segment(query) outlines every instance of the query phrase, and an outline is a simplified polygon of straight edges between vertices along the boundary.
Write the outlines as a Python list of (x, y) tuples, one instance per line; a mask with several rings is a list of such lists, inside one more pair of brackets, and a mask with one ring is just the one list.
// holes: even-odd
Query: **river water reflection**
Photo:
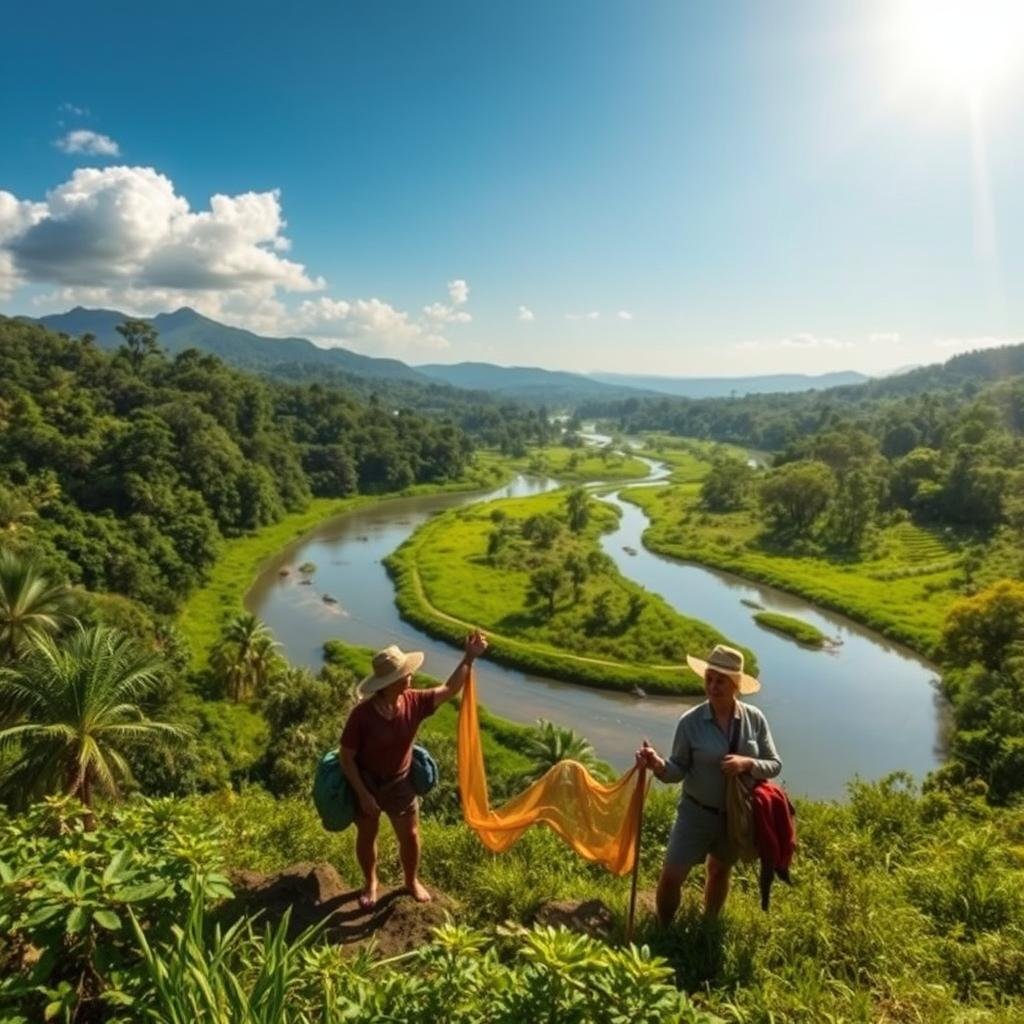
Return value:
[[(921, 776), (940, 762), (941, 705), (933, 685), (934, 669), (915, 655), (838, 616), (821, 611), (796, 597), (722, 573), (656, 556), (641, 546), (646, 517), (637, 507), (608, 497), (623, 512), (619, 528), (601, 542), (624, 574), (667, 599), (678, 610), (713, 624), (726, 636), (757, 651), (764, 689), (751, 700), (766, 711), (784, 762), (783, 782), (796, 794), (827, 798), (841, 796), (846, 782), (856, 774), (871, 779), (900, 768)], [(427, 652), (426, 671), (444, 678), (457, 660), (456, 650), (401, 621), (395, 608), (393, 587), (381, 562), (421, 524), (439, 511), (477, 501), (541, 493), (559, 485), (551, 479), (521, 477), (493, 492), (394, 499), (329, 520), (270, 560), (246, 597), (246, 607), (267, 622), (292, 662), (318, 668), (324, 642), (332, 637), (376, 649), (390, 643)], [(622, 769), (628, 765), (639, 739), (645, 736), (663, 751), (670, 743), (675, 721), (688, 702), (674, 698), (642, 698), (566, 684), (484, 662), (477, 666), (481, 700), (493, 713), (528, 724), (541, 716), (572, 727), (589, 738), (600, 756)], [(834, 654), (807, 650), (756, 625), (743, 599), (805, 619), (844, 642)], [(309, 585), (297, 572), (279, 575), (282, 566), (297, 566), (306, 560), (318, 566)], [(324, 603), (325, 593), (338, 603)]]

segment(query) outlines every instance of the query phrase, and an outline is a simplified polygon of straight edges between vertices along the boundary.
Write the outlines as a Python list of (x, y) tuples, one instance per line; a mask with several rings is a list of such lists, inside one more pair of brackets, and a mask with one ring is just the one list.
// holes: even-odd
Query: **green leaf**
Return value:
[(118, 930), (121, 926), (121, 922), (119, 917), (114, 911), (107, 909), (102, 909), (93, 912), (93, 919), (97, 924), (106, 929), (111, 931)]
[(34, 928), (50, 920), (61, 912), (62, 908), (59, 904), (51, 903), (44, 903), (36, 909), (33, 913), (29, 915), (24, 924), (25, 928)]
[(118, 901), (126, 903), (143, 902), (154, 898), (164, 893), (167, 888), (167, 883), (163, 881), (152, 881), (122, 886), (116, 889), (112, 894)]
[(116, 882), (122, 873), (123, 865), (127, 855), (127, 851), (122, 849), (115, 854), (107, 866), (103, 873), (102, 878), (103, 883), (108, 885)]
[(0, 859), (0, 883), (9, 884), (13, 881), (14, 873), (8, 864), (4, 861)]
[(84, 909), (80, 906), (75, 906), (68, 915), (66, 926), (67, 933), (72, 935), (80, 933), (86, 926), (88, 922), (88, 915)]

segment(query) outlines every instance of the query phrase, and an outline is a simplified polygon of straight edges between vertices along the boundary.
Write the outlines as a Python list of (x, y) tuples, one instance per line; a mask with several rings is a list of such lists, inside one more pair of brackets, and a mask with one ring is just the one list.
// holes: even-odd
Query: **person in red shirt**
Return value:
[(359, 902), (364, 909), (373, 909), (377, 895), (377, 837), (381, 811), (387, 814), (395, 831), (407, 891), (419, 902), (430, 901), (430, 894), (417, 877), (420, 855), (417, 800), (410, 776), (413, 743), (420, 723), (464, 687), (473, 661), (487, 650), (487, 639), (477, 630), (465, 640), (465, 654), (444, 686), (424, 689), (411, 689), (412, 677), (424, 662), (423, 652), (403, 652), (394, 644), (374, 654), (372, 673), (361, 681), (356, 691), (363, 700), (351, 711), (340, 738), (340, 761), (346, 777), (355, 791), (359, 807), (355, 821), (357, 832), (356, 855), (365, 879)]

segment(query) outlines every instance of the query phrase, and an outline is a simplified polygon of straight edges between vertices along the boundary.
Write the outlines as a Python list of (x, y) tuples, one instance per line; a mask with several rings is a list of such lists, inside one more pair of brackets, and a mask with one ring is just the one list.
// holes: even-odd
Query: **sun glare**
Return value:
[(1024, 53), (1024, 0), (909, 0), (902, 9), (898, 31), (908, 64), (906, 70), (921, 88), (949, 90), (978, 100), (1017, 70)]

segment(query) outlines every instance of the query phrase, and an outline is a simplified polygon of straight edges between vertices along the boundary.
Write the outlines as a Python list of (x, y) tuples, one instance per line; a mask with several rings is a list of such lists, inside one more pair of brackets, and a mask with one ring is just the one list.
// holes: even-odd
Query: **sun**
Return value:
[(900, 7), (896, 29), (907, 75), (922, 89), (949, 91), (977, 100), (990, 93), (1015, 72), (1024, 58), (1024, 0), (909, 0)]

